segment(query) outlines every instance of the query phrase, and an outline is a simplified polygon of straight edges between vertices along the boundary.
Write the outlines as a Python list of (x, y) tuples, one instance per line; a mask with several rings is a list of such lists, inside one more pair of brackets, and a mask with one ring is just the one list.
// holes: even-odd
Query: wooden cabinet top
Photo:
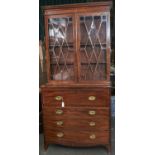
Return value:
[(100, 9), (103, 10), (103, 6), (106, 12), (106, 10), (110, 10), (110, 9), (112, 5), (112, 1), (106, 1), (104, 2), (95, 2), (83, 3), (71, 4), (57, 5), (53, 5), (43, 6), (41, 7), (44, 12), (45, 15), (56, 14), (59, 12), (59, 14), (62, 10), (65, 13), (69, 13), (73, 12), (75, 13), (80, 11), (85, 12), (83, 11), (89, 12), (89, 9), (93, 8), (95, 9), (96, 7), (96, 11), (99, 11)]
[(96, 2), (82, 3), (70, 4), (58, 5), (54, 5), (42, 6), (41, 8), (46, 11), (46, 10), (55, 9), (59, 9), (60, 11), (60, 9), (64, 10), (65, 9), (73, 8), (76, 9), (74, 8), (88, 7), (86, 8), (91, 7), (103, 6), (107, 6), (111, 7), (112, 5), (112, 1), (106, 1), (104, 2)]

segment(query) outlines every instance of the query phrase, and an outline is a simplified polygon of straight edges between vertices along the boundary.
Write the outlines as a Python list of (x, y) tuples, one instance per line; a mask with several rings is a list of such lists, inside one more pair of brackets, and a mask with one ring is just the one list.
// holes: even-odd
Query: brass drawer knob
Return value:
[(63, 110), (59, 109), (57, 109), (56, 112), (57, 115), (59, 115), (63, 114)]
[(94, 139), (96, 138), (96, 135), (94, 134), (92, 134), (88, 137), (93, 140)]
[(89, 126), (95, 126), (97, 124), (94, 122), (89, 122)]
[(57, 126), (62, 126), (63, 125), (63, 121), (58, 121), (56, 122)]
[(57, 96), (56, 95), (55, 100), (60, 101), (64, 98), (61, 96)]
[(94, 96), (90, 96), (89, 95), (88, 100), (92, 101), (96, 100), (96, 97)]
[(58, 134), (57, 132), (57, 137), (61, 138), (62, 137), (65, 135), (61, 132), (59, 132)]
[(96, 111), (92, 110), (90, 110), (89, 113), (89, 115), (96, 115)]

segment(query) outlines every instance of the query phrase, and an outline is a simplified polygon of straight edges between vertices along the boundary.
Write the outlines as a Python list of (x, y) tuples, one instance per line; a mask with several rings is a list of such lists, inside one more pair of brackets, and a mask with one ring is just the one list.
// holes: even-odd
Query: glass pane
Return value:
[(72, 18), (68, 17), (64, 17), (66, 18), (53, 18), (49, 19), (48, 23), (49, 29), (49, 47), (50, 59), (51, 79), (54, 80), (74, 80), (74, 60), (73, 33), (73, 27)]
[(105, 15), (102, 15), (98, 16), (84, 16), (80, 17), (80, 46), (81, 64), (81, 80), (105, 80), (106, 78), (106, 17)]

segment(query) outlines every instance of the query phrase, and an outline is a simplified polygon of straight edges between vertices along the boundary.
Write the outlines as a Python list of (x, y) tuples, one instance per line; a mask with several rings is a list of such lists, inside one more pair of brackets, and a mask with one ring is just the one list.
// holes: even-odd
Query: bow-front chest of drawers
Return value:
[[(110, 88), (95, 88), (91, 87), (87, 88), (76, 88), (71, 87), (67, 88), (52, 88), (49, 86), (43, 86), (42, 89), (42, 94), (43, 106), (42, 104), (43, 112), (44, 134), (45, 145), (45, 149), (47, 148), (48, 144), (52, 143), (53, 144), (59, 144), (71, 146), (89, 146), (104, 145), (109, 147), (110, 143)], [(62, 98), (64, 103), (64, 107), (62, 107)]]
[(59, 144), (69, 146), (86, 147), (100, 145), (108, 146), (107, 147), (110, 153), (110, 97), (110, 14), (111, 2), (103, 2), (99, 3), (91, 3), (56, 6), (48, 6), (44, 7), (45, 30), (46, 46), (46, 63), (48, 84), (42, 86), (42, 101), (43, 117), (44, 139), (45, 148), (46, 150), (49, 144)]

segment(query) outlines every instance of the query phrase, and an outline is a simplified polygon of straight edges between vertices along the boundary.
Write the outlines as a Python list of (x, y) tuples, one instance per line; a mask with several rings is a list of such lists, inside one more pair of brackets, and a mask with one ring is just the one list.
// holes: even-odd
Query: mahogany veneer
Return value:
[(50, 6), (44, 7), (44, 8), (46, 43), (46, 59), (48, 83), (42, 87), (42, 100), (44, 135), (44, 145), (46, 150), (49, 144), (58, 144), (77, 147), (87, 147), (99, 145), (103, 145), (107, 147), (109, 154), (110, 154), (111, 143), (110, 138), (111, 133), (110, 122), (110, 49), (110, 14), (111, 2), (101, 2), (99, 3), (91, 3), (57, 6)]

